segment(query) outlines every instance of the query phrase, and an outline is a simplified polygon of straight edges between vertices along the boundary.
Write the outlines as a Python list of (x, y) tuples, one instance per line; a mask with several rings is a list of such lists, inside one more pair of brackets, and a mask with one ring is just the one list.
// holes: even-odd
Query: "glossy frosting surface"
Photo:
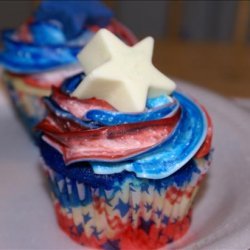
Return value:
[[(160, 96), (155, 98), (148, 99), (145, 111), (140, 113), (125, 113), (117, 112), (114, 108), (104, 101), (93, 98), (91, 99), (81, 100), (71, 97), (64, 93), (58, 93), (55, 91), (52, 97), (45, 99), (50, 115), (37, 127), (45, 133), (43, 140), (62, 155), (65, 167), (69, 169), (75, 164), (85, 164), (92, 169), (95, 174), (102, 175), (110, 175), (120, 173), (126, 171), (135, 173), (137, 177), (153, 179), (162, 179), (176, 172), (192, 159), (199, 152), (203, 149), (199, 156), (201, 158), (208, 154), (211, 146), (211, 135), (207, 133), (211, 129), (211, 124), (205, 111), (190, 99), (181, 93), (176, 91), (171, 97)], [(78, 75), (64, 85), (62, 89), (67, 93), (72, 92), (84, 75)]]

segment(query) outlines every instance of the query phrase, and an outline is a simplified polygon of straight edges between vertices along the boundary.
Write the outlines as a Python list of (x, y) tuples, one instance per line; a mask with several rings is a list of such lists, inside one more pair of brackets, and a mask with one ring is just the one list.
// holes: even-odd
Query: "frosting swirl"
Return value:
[(71, 168), (77, 162), (90, 165), (95, 174), (112, 174), (121, 173), (124, 171), (133, 172), (139, 177), (153, 179), (160, 179), (168, 176), (177, 171), (194, 157), (203, 157), (208, 154), (211, 146), (212, 129), (209, 117), (204, 109), (179, 92), (174, 92), (171, 97), (161, 96), (147, 100), (147, 106), (143, 113), (122, 113), (117, 111), (105, 101), (94, 98), (82, 100), (68, 96), (77, 86), (85, 75), (81, 74), (69, 79), (63, 86), (61, 92), (55, 89), (53, 95), (45, 100), (46, 105), (49, 111), (49, 115), (38, 125), (38, 129), (42, 130), (44, 135), (42, 140), (61, 153), (67, 168)]
[[(75, 13), (68, 13), (68, 18), (65, 20), (66, 7), (58, 13), (50, 12), (38, 11), (36, 15), (31, 18), (18, 29), (16, 30), (5, 30), (2, 37), (4, 48), (0, 53), (0, 64), (2, 64), (4, 68), (12, 72), (19, 73), (36, 73), (66, 65), (78, 63), (76, 57), (79, 52), (99, 29), (103, 27), (109, 30), (130, 45), (134, 44), (136, 40), (135, 36), (124, 26), (112, 17), (112, 13), (105, 8), (104, 16), (97, 12), (102, 18), (101, 24), (97, 16), (92, 17), (88, 5), (91, 3), (80, 3), (78, 4), (83, 5), (85, 12), (78, 13), (78, 19)], [(73, 37), (68, 31), (76, 30)], [(79, 17), (85, 17), (85, 19), (80, 23), (79, 22)], [(61, 5), (52, 1), (50, 4)], [(101, 4), (96, 2), (90, 4), (93, 5)], [(68, 29), (67, 26), (68, 23), (72, 23)], [(71, 10), (72, 4), (67, 8)], [(54, 15), (54, 19), (50, 18)]]

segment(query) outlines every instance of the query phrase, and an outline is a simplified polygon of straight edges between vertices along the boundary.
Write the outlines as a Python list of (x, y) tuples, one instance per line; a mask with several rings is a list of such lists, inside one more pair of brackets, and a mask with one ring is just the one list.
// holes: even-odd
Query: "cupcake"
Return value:
[(4, 48), (0, 53), (0, 63), (4, 69), (3, 78), (15, 108), (26, 128), (31, 132), (33, 127), (45, 116), (45, 107), (41, 101), (41, 97), (50, 95), (52, 86), (59, 87), (64, 79), (80, 72), (81, 69), (76, 58), (77, 53), (84, 47), (89, 40), (100, 28), (104, 27), (108, 29), (129, 45), (135, 44), (136, 39), (131, 32), (114, 18), (112, 12), (99, 1), (78, 1), (73, 2), (57, 1), (42, 1), (34, 15), (17, 30), (6, 30), (3, 34), (3, 40)]
[(70, 238), (84, 246), (106, 249), (157, 249), (182, 237), (190, 227), (192, 212), (192, 204), (198, 190), (210, 166), (212, 129), (211, 120), (205, 108), (182, 93), (175, 90), (175, 83), (160, 72), (152, 65), (153, 38), (146, 38), (132, 47), (128, 46), (107, 30), (100, 29), (78, 56), (84, 72), (66, 80), (60, 89), (54, 89), (52, 95), (44, 99), (49, 114), (36, 128), (42, 132), (39, 145), (43, 161), (43, 167), (49, 182), (56, 215), (60, 227)]

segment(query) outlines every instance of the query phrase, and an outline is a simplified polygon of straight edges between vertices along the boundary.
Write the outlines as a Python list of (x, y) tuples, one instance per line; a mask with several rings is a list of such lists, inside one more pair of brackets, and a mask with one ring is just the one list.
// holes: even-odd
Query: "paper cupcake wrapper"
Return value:
[(189, 227), (191, 219), (191, 207), (193, 200), (206, 173), (209, 163), (208, 159), (201, 159), (196, 162), (199, 169), (199, 173), (193, 173), (191, 179), (181, 185), (177, 185), (173, 183), (163, 188), (159, 185), (150, 183), (145, 179), (140, 179), (136, 177), (131, 178), (131, 176), (124, 180), (120, 186), (114, 184), (112, 188), (104, 188), (101, 186), (92, 185), (70, 179), (56, 172), (46, 165), (43, 165), (50, 184), (55, 209), (59, 225), (68, 236), (80, 244), (97, 248), (110, 249), (155, 249), (178, 239), (183, 236)]
[[(4, 74), (3, 80), (5, 85), (13, 107), (17, 115), (20, 119), (25, 128), (28, 132), (34, 139), (38, 137), (38, 132), (36, 132), (32, 129), (46, 116), (46, 110), (44, 105), (41, 99), (41, 95), (36, 95), (29, 92), (24, 89), (17, 87), (22, 79), (18, 77), (13, 78), (8, 76), (7, 74)], [(21, 82), (24, 84), (26, 83)]]

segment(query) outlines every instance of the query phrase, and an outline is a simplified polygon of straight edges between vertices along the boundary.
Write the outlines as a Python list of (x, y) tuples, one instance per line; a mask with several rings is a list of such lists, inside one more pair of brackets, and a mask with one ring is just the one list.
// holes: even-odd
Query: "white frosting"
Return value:
[(153, 97), (162, 94), (170, 95), (175, 88), (175, 83), (154, 67), (152, 63), (153, 45), (154, 40), (150, 37), (146, 38), (132, 47), (128, 46), (106, 29), (101, 29), (80, 53), (78, 57), (86, 76), (82, 82), (71, 95), (82, 99), (87, 98), (96, 97), (107, 101), (118, 110), (124, 112), (139, 112), (144, 111), (147, 97)]

